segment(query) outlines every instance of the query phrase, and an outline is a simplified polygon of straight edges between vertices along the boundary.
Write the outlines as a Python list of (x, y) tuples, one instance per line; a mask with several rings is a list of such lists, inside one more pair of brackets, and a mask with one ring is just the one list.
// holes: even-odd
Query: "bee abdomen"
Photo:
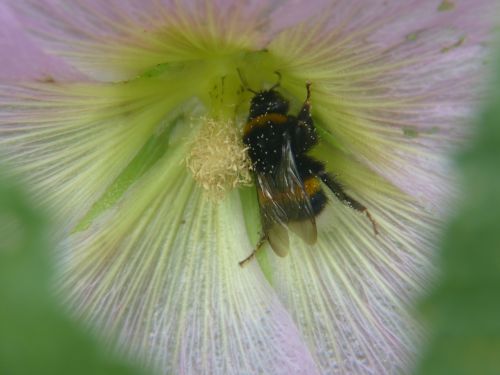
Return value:
[(268, 127), (273, 124), (277, 125), (286, 123), (288, 119), (287, 115), (276, 113), (268, 113), (261, 115), (249, 120), (246, 124), (244, 128), (243, 133), (244, 137), (248, 136), (257, 129), (262, 129), (260, 128)]
[[(318, 215), (324, 208), (327, 203), (327, 197), (323, 190), (321, 186), (321, 181), (315, 176), (311, 176), (304, 180), (304, 188), (306, 193), (309, 198), (312, 209), (314, 216)], [(309, 217), (305, 217), (302, 219), (306, 219)]]

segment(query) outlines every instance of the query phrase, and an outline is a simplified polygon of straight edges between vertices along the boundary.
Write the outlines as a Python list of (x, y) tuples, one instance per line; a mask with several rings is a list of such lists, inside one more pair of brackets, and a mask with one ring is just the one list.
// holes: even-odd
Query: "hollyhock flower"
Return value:
[[(494, 0), (304, 1), (249, 2), (141, 0), (29, 0), (3, 2), (0, 6), (1, 27), (0, 158), (31, 187), (36, 197), (52, 208), (57, 224), (59, 270), (58, 283), (73, 310), (112, 345), (162, 373), (211, 374), (388, 374), (409, 371), (424, 331), (410, 314), (412, 298), (426, 286), (430, 276), (435, 233), (453, 190), (453, 173), (445, 156), (468, 134), (466, 123), (482, 91), (481, 74), (486, 57), (490, 26), (487, 18), (496, 8)], [(291, 101), (292, 113), (297, 112), (306, 95), (305, 82), (312, 82), (312, 115), (322, 141), (314, 151), (351, 195), (367, 206), (380, 228), (376, 237), (367, 218), (333, 198), (318, 219), (318, 242), (311, 247), (290, 233), (290, 255), (280, 259), (266, 246), (245, 268), (238, 265), (252, 250), (260, 235), (259, 210), (245, 151), (240, 140), (252, 93), (242, 89), (242, 78), (251, 90), (269, 88), (277, 82), (276, 71), (281, 77), (279, 91)]]

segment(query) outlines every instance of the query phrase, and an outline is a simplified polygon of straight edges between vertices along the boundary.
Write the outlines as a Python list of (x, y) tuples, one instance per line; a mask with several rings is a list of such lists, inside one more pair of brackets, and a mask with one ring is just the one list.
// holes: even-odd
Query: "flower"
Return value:
[[(0, 156), (33, 190), (38, 199), (51, 207), (58, 224), (59, 285), (75, 313), (114, 345), (162, 373), (253, 374), (377, 374), (398, 373), (412, 366), (423, 331), (411, 315), (411, 299), (430, 282), (434, 237), (453, 190), (453, 173), (446, 155), (468, 135), (465, 124), (482, 92), (481, 71), (487, 57), (490, 28), (487, 16), (497, 9), (492, 1), (302, 1), (233, 3), (229, 1), (72, 1), (28, 0), (0, 4), (2, 43), (0, 110)], [(272, 86), (281, 74), (280, 89), (297, 109), (305, 95), (305, 81), (312, 82), (313, 117), (322, 141), (315, 151), (352, 195), (364, 203), (379, 223), (380, 235), (375, 237), (367, 219), (334, 199), (318, 220), (318, 242), (313, 248), (292, 236), (290, 255), (282, 260), (266, 249), (244, 269), (237, 265), (251, 251), (259, 236), (260, 226), (254, 188), (246, 187), (249, 164), (236, 132), (243, 125), (252, 93), (242, 90), (238, 70), (254, 91)]]

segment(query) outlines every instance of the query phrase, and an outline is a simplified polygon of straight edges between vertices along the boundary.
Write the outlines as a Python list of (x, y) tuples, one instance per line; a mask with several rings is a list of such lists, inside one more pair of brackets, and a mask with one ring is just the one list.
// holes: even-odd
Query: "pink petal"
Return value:
[(65, 244), (63, 257), (64, 281), (71, 295), (71, 304), (79, 312), (83, 312), (104, 335), (119, 335), (119, 348), (163, 374), (318, 374), (316, 364), (290, 316), (278, 299), (273, 289), (269, 287), (256, 262), (243, 269), (237, 264), (251, 248), (242, 219), (236, 215), (241, 209), (237, 195), (218, 205), (212, 205), (200, 196), (200, 192), (192, 191), (192, 181), (187, 175), (177, 181), (170, 178), (173, 169), (178, 169), (178, 157), (170, 156), (162, 160), (152, 173), (145, 177), (115, 209), (105, 215), (85, 232), (74, 234)]
[[(243, 269), (237, 263), (248, 254), (252, 246), (248, 240), (237, 192), (220, 204), (212, 204), (201, 196), (185, 166), (187, 142), (193, 136), (190, 125), (164, 116), (176, 103), (166, 94), (163, 82), (158, 81), (142, 92), (133, 84), (67, 84), (59, 83), (3, 86), (0, 99), (0, 147), (1, 160), (7, 161), (35, 193), (37, 201), (49, 204), (58, 223), (57, 236), (66, 238), (60, 246), (58, 285), (64, 289), (74, 312), (85, 317), (107, 340), (119, 340), (117, 347), (148, 366), (166, 374), (225, 374), (230, 373), (317, 374), (316, 364), (292, 319), (264, 277), (256, 262)], [(177, 137), (167, 138), (165, 153), (146, 174), (128, 178), (132, 180), (123, 193), (114, 183), (144, 144), (150, 140), (159, 123), (177, 128)], [(116, 194), (120, 198), (112, 207), (98, 212), (82, 230), (78, 225), (95, 202)]]
[[(438, 11), (440, 1), (376, 1), (335, 2), (325, 16), (308, 22), (304, 28), (283, 33), (269, 48), (287, 63), (285, 67), (305, 81), (310, 80), (320, 88), (317, 96), (324, 101), (315, 103), (319, 122), (340, 145), (366, 164), (427, 207), (442, 211), (443, 203), (450, 194), (450, 182), (454, 174), (447, 161), (449, 155), (468, 133), (467, 123), (484, 93), (485, 65), (489, 54), (488, 42), (492, 35), (492, 18), (498, 11), (498, 4), (494, 0), (470, 1), (454, 1), (452, 10)], [(316, 28), (321, 21), (324, 25)]]
[(294, 236), (290, 255), (284, 259), (271, 254), (273, 285), (296, 321), (312, 350), (323, 374), (391, 374), (408, 373), (417, 357), (417, 343), (422, 339), (423, 329), (412, 316), (411, 304), (416, 295), (427, 285), (432, 268), (430, 261), (433, 219), (408, 197), (373, 174), (345, 155), (338, 152), (333, 154), (330, 161), (350, 193), (356, 191), (356, 197), (367, 206), (378, 223), (380, 235), (374, 235), (371, 224), (365, 216), (341, 203), (334, 197), (318, 219), (318, 243), (314, 246), (308, 246)]
[(66, 64), (63, 60), (54, 56), (50, 56), (41, 51), (26, 34), (22, 24), (19, 23), (10, 10), (5, 4), (0, 4), (0, 47), (1, 51), (0, 58), (0, 78), (3, 82), (23, 80), (50, 80), (55, 78), (59, 80), (69, 80), (83, 77), (77, 72)]
[[(107, 1), (89, 0), (76, 2), (65, 0), (25, 0), (21, 2), (10, 0), (10, 7), (25, 29), (30, 31), (32, 36), (44, 50), (67, 59), (71, 64), (94, 78), (108, 81), (128, 79), (157, 64), (168, 62), (171, 57), (168, 50), (162, 51), (161, 42), (151, 42), (151, 35), (162, 33), (174, 24), (186, 31), (195, 31), (206, 37), (210, 13), (220, 39), (245, 37), (250, 40), (247, 49), (258, 50), (263, 48), (274, 34), (285, 27), (295, 24), (319, 13), (326, 0), (274, 2), (267, 2), (259, 0), (244, 3), (237, 3), (225, 1), (207, 2), (199, 0), (180, 2), (164, 0), (145, 0), (140, 2), (132, 0), (111, 0)], [(124, 51), (129, 52), (136, 49), (132, 56), (140, 58), (141, 54), (157, 52), (157, 58), (146, 66), (120, 67), (116, 62), (124, 58)]]

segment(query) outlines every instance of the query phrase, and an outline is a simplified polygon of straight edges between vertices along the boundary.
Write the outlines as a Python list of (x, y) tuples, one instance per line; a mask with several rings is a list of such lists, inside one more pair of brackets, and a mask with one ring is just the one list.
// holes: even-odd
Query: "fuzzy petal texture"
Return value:
[[(255, 263), (243, 273), (238, 263), (250, 247), (237, 194), (220, 206), (207, 202), (196, 188), (184, 165), (187, 145), (185, 139), (193, 129), (178, 118), (164, 120), (166, 130), (159, 129), (150, 140), (151, 131), (162, 119), (173, 97), (158, 96), (158, 90), (164, 90), (163, 85), (152, 84), (147, 105), (134, 96), (138, 87), (131, 83), (130, 89), (119, 85), (120, 95), (116, 95), (117, 85), (104, 85), (95, 96), (89, 85), (59, 84), (8, 87), (10, 95), (1, 97), (3, 106), (10, 104), (10, 113), (2, 113), (0, 131), (3, 156), (35, 191), (38, 198), (47, 202), (61, 222), (58, 237), (67, 237), (60, 245), (59, 282), (77, 314), (84, 317), (103, 338), (117, 337), (118, 347), (161, 373), (199, 374), (256, 373), (269, 371), (278, 374), (315, 374), (318, 370), (310, 352), (293, 321)], [(145, 143), (149, 152), (155, 143), (162, 153), (156, 159), (137, 165), (137, 151)]]
[(332, 201), (318, 221), (318, 243), (311, 248), (295, 237), (293, 244), (293, 253), (285, 260), (272, 256), (272, 281), (278, 292), (312, 347), (323, 374), (393, 374), (407, 372), (417, 354), (416, 347), (422, 336), (422, 329), (410, 314), (410, 302), (425, 285), (433, 269), (431, 263), (431, 227), (437, 225), (436, 220), (425, 214), (415, 201), (359, 165), (351, 158), (338, 152), (332, 152), (331, 167), (340, 174), (346, 187), (355, 187), (355, 197), (366, 204), (378, 222), (380, 234), (375, 237), (370, 223), (365, 217), (330, 197)]
[(269, 48), (285, 62), (283, 67), (305, 80), (313, 81), (320, 98), (314, 103), (320, 123), (335, 141), (369, 167), (418, 200), (427, 208), (442, 212), (441, 203), (449, 194), (451, 168), (447, 162), (449, 153), (468, 133), (466, 124), (478, 102), (483, 87), (481, 79), (488, 56), (487, 42), (492, 33), (492, 17), (499, 9), (496, 1), (456, 1), (451, 9), (444, 11), (439, 10), (439, 1), (396, 1), (344, 2), (340, 1), (331, 6), (331, 13), (335, 16), (315, 19), (302, 27), (285, 31), (270, 43)]
[(136, 1), (132, 0), (112, 0), (108, 1), (88, 0), (76, 3), (63, 0), (27, 0), (20, 3), (14, 0), (8, 0), (22, 24), (46, 51), (64, 58), (92, 77), (105, 81), (127, 79), (157, 64), (196, 58), (200, 51), (204, 51), (207, 57), (225, 53), (226, 48), (233, 49), (240, 48), (254, 50), (263, 49), (272, 36), (283, 28), (297, 23), (317, 13), (327, 2), (323, 0), (309, 1), (307, 8), (301, 3), (252, 1), (244, 3), (223, 1), (207, 2), (201, 1), (155, 0)]
[[(369, 4), (357, 2), (339, 2), (331, 7), (334, 18), (317, 19), (297, 29), (286, 30), (270, 43), (269, 49), (281, 57), (284, 69), (299, 77), (298, 81), (312, 80), (315, 89), (312, 100), (317, 122), (323, 130), (323, 140), (336, 147), (318, 152), (350, 193), (368, 208), (381, 227), (380, 236), (374, 236), (367, 220), (339, 203), (335, 198), (320, 220), (318, 245), (309, 248), (296, 238), (293, 248), (294, 254), (284, 261), (272, 256), (272, 281), (311, 345), (323, 373), (358, 374), (407, 373), (416, 357), (417, 342), (422, 338), (422, 328), (411, 316), (411, 300), (425, 288), (432, 273), (432, 249), (441, 216), (448, 210), (453, 186), (454, 173), (447, 156), (465, 139), (468, 132), (466, 124), (481, 96), (483, 68), (488, 56), (487, 39), (491, 25), (486, 15), (495, 10), (492, 2), (457, 2), (452, 10), (440, 11), (437, 2), (374, 2)], [(304, 90), (299, 82), (294, 91)]]
[(71, 236), (65, 244), (64, 283), (73, 297), (77, 311), (90, 315), (95, 327), (117, 333), (123, 346), (146, 363), (153, 364), (161, 373), (200, 374), (271, 373), (276, 374), (317, 374), (316, 364), (289, 315), (254, 263), (245, 273), (237, 264), (251, 244), (234, 241), (246, 235), (237, 194), (219, 206), (206, 201), (194, 187), (193, 179), (184, 175), (179, 150), (166, 155), (129, 194), (135, 198), (124, 197), (115, 208), (85, 231)]
[[(0, 91), (0, 105), (8, 110), (0, 111), (0, 153), (2, 160), (15, 169), (21, 175), (40, 201), (45, 202), (54, 209), (57, 218), (64, 220), (61, 224), (61, 232), (68, 233), (122, 173), (150, 137), (152, 132), (175, 101), (175, 97), (160, 97), (157, 90), (159, 85), (152, 85), (147, 99), (137, 97), (137, 87), (120, 85), (104, 86), (91, 86), (87, 84), (36, 83), (19, 85), (3, 85)], [(142, 107), (146, 101), (149, 105), (147, 112)]]
[(38, 80), (42, 81), (57, 77), (61, 79), (82, 78), (82, 74), (72, 68), (64, 61), (54, 56), (47, 55), (30, 39), (22, 25), (9, 8), (4, 4), (0, 4), (0, 23), (2, 26), (0, 29), (0, 47), (1, 51), (0, 58), (0, 82), (15, 82), (21, 80)]

